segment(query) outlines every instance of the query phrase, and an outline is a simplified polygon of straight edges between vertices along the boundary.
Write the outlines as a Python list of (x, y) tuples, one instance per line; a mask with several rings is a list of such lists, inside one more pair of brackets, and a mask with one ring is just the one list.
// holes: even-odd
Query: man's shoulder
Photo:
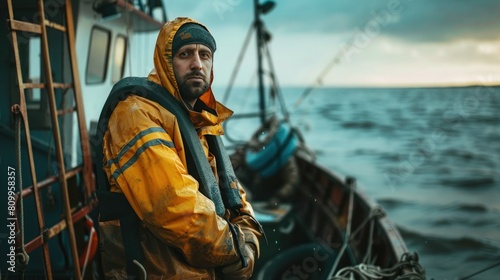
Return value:
[(108, 98), (113, 103), (121, 107), (125, 106), (127, 107), (132, 105), (141, 107), (144, 106), (151, 106), (153, 102), (155, 104), (153, 96), (165, 90), (161, 85), (155, 83), (147, 79), (147, 77), (124, 77), (114, 85), (112, 89)]
[(121, 110), (126, 110), (129, 114), (142, 113), (146, 112), (151, 113), (159, 110), (160, 106), (155, 102), (149, 99), (139, 95), (137, 95), (132, 91), (126, 98), (118, 103), (114, 111)]
[(125, 77), (116, 83), (115, 83), (111, 91), (110, 96), (121, 96), (126, 95), (130, 93), (133, 93), (137, 95), (146, 97), (158, 92), (166, 91), (166, 89), (160, 85), (150, 80), (146, 77)]

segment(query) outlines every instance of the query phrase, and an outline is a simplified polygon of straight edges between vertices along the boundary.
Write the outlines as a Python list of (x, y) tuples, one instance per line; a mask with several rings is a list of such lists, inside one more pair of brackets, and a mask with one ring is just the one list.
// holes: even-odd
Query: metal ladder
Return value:
[[(23, 189), (17, 196), (18, 203), (30, 195), (34, 196), (39, 233), (34, 239), (27, 241), (25, 245), (23, 240), (18, 248), (28, 254), (37, 248), (42, 247), (46, 278), (53, 279), (48, 241), (65, 230), (68, 231), (72, 265), (75, 279), (81, 279), (81, 275), (74, 224), (86, 216), (96, 204), (94, 193), (95, 189), (92, 171), (91, 155), (84, 113), (80, 81), (76, 56), (74, 27), (71, 0), (66, 0), (61, 9), (65, 14), (62, 24), (50, 21), (46, 17), (43, 0), (37, 0), (38, 8), (39, 23), (28, 22), (14, 19), (14, 12), (12, 0), (7, 0), (8, 12), (8, 25), (10, 31), (16, 70), (19, 93), (19, 104), (14, 104), (11, 108), (12, 112), (16, 117), (20, 117), (25, 130), (25, 139), (27, 147), (31, 177), (33, 185)], [(58, 169), (57, 174), (38, 181), (36, 177), (34, 157), (31, 141), (25, 90), (34, 88), (45, 89), (47, 95)], [(32, 83), (23, 81), (17, 32), (26, 32), (40, 36), (41, 48), (41, 57), (45, 80), (39, 83)], [(62, 83), (54, 81), (51, 64), (49, 50), (50, 43), (47, 34), (49, 28), (65, 33), (69, 50), (70, 65), (72, 83)], [(83, 160), (81, 165), (66, 169), (61, 137), (62, 134), (58, 119), (61, 115), (76, 113)], [(63, 211), (61, 220), (49, 229), (45, 226), (42, 202), (40, 191), (56, 183), (60, 184), (62, 199)], [(68, 185), (68, 179), (81, 175), (83, 186), (84, 198), (78, 206), (71, 208)], [(72, 89), (75, 106), (70, 109), (59, 109), (56, 104), (56, 89)], [(22, 213), (24, 209), (16, 209)], [(22, 229), (18, 222), (18, 228)]]

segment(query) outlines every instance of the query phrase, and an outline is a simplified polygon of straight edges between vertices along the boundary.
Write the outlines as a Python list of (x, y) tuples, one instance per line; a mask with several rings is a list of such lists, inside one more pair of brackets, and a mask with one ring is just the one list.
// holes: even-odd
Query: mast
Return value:
[(266, 122), (265, 111), (265, 98), (263, 82), (262, 54), (262, 22), (260, 18), (259, 0), (254, 0), (254, 12), (256, 32), (257, 54), (257, 69), (258, 83), (259, 99), (260, 115), (261, 123), (262, 125)]
[(261, 124), (264, 124), (266, 120), (266, 106), (263, 79), (264, 72), (263, 70), (262, 61), (263, 33), (263, 23), (260, 18), (260, 14), (266, 14), (275, 7), (275, 3), (271, 1), (267, 1), (262, 4), (259, 4), (259, 0), (254, 0), (254, 22), (256, 30), (257, 56), (257, 72), (258, 80), (259, 102), (260, 114)]

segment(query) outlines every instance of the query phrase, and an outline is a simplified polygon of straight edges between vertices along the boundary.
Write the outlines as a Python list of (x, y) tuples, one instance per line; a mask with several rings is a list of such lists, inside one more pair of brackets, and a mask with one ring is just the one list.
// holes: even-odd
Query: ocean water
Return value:
[[(458, 88), (356, 89), (318, 88), (300, 102), (304, 88), (285, 88), (281, 90), (293, 125), (301, 130), (308, 146), (317, 153), (317, 162), (343, 176), (348, 175), (355, 176), (358, 181), (358, 188), (386, 210), (388, 216), (398, 227), (410, 251), (418, 253), (429, 279), (443, 280), (463, 278), (500, 261), (500, 87), (465, 87)], [(258, 106), (255, 90), (239, 88), (232, 92), (226, 103), (236, 114), (254, 112)], [(231, 139), (247, 139), (258, 119), (248, 120), (232, 120), (227, 123), (226, 130)], [(500, 265), (469, 279), (500, 279)], [(226, 144), (232, 144), (226, 138)]]

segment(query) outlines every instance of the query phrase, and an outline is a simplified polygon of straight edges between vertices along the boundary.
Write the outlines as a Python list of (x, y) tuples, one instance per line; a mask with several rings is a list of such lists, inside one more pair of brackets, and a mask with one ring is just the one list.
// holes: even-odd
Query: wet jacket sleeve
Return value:
[(166, 115), (153, 104), (138, 104), (128, 99), (119, 103), (110, 119), (108, 131), (105, 136), (104, 154), (108, 161), (108, 176), (124, 194), (143, 223), (161, 240), (170, 246), (179, 249), (189, 264), (198, 267), (212, 267), (224, 265), (239, 260), (229, 227), (225, 220), (217, 216), (213, 202), (198, 191), (198, 183), (186, 170), (181, 154), (182, 150), (180, 134), (174, 116)]
[(260, 244), (259, 240), (264, 233), (261, 226), (254, 217), (255, 217), (251, 204), (247, 201), (246, 197), (246, 193), (243, 187), (238, 183), (240, 194), (242, 198), (242, 202), (243, 206), (240, 210), (240, 214), (230, 218), (230, 221), (235, 224), (237, 224), (244, 234), (245, 238), (245, 242), (251, 244), (255, 252), (255, 257), (258, 258), (260, 254)]

